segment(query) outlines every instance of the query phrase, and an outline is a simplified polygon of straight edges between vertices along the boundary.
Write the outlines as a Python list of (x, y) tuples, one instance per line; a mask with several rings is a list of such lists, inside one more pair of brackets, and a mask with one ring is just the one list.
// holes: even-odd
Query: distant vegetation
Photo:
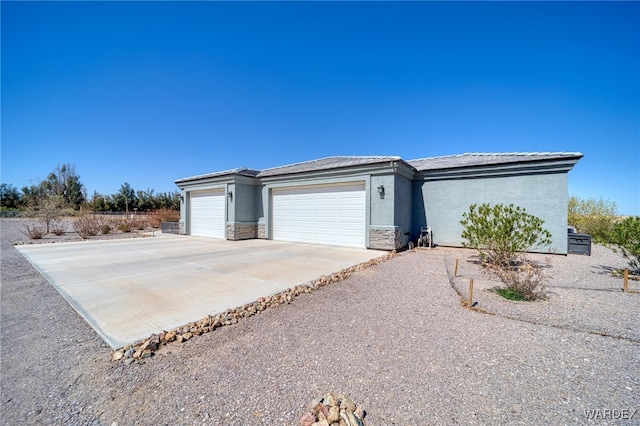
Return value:
[(38, 183), (18, 189), (13, 184), (1, 183), (0, 188), (0, 208), (4, 216), (11, 216), (21, 214), (31, 214), (39, 215), (51, 209), (53, 205), (58, 212), (62, 209), (64, 214), (73, 215), (82, 210), (100, 212), (123, 212), (127, 211), (150, 212), (157, 210), (179, 210), (180, 206), (177, 191), (173, 192), (155, 193), (153, 189), (141, 190), (134, 190), (127, 182), (123, 183), (117, 193), (109, 195), (96, 193), (88, 195), (73, 164), (64, 164), (56, 167), (45, 179)]
[(610, 247), (627, 259), (630, 271), (635, 274), (640, 274), (640, 216), (621, 217), (618, 213), (616, 203), (608, 200), (591, 198), (583, 199), (573, 195), (569, 198), (568, 209), (568, 224), (576, 228), (577, 232), (591, 235), (593, 241)]

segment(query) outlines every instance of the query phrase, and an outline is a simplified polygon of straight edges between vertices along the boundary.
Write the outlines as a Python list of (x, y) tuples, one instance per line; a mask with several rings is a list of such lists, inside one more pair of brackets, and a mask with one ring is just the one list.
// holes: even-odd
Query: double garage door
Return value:
[(223, 189), (214, 191), (203, 191), (191, 192), (190, 197), (190, 234), (196, 236), (201, 236), (225, 238), (225, 198)]
[(272, 215), (273, 239), (276, 240), (355, 247), (365, 247), (365, 187), (363, 183), (357, 184), (274, 189), (272, 199)]

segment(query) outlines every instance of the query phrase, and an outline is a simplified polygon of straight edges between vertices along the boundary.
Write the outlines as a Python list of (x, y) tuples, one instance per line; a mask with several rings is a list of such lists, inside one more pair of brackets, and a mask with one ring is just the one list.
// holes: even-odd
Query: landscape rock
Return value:
[(365, 426), (365, 411), (354, 403), (351, 399), (341, 394), (337, 394), (329, 392), (325, 394), (322, 398), (312, 401), (312, 409), (304, 413), (298, 424), (301, 426), (332, 426), (336, 425), (343, 426)]
[(120, 349), (112, 354), (111, 359), (113, 361), (117, 361), (123, 358), (124, 358), (125, 354), (124, 350)]

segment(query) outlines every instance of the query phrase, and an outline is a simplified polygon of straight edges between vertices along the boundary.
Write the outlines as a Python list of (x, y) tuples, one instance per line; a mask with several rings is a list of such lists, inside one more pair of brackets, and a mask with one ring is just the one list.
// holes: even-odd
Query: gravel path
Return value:
[[(293, 302), (180, 344), (170, 344), (142, 364), (111, 363), (109, 348), (11, 245), (26, 238), (19, 233), (20, 221), (0, 220), (2, 243), (1, 327), (2, 424), (153, 424), (294, 425), (312, 400), (328, 391), (346, 394), (367, 408), (369, 425), (488, 424), (640, 424), (640, 412), (630, 420), (586, 420), (585, 410), (629, 410), (628, 415), (640, 407), (638, 295), (615, 291), (621, 284), (600, 271), (620, 267), (620, 260), (596, 247), (593, 257), (553, 256), (553, 286), (550, 301), (527, 303), (505, 301), (486, 289), (494, 285), (479, 273), (467, 250), (441, 248), (402, 253), (394, 259), (359, 272), (344, 281), (298, 297)], [(453, 285), (461, 288), (470, 276), (478, 277), (477, 301), (495, 316), (463, 309), (447, 275), (456, 257), (462, 261)]]

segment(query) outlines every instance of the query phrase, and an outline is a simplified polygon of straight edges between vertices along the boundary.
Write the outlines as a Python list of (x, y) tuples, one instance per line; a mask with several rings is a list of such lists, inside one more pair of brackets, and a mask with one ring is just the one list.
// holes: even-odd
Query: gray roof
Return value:
[(205, 179), (224, 176), (233, 175), (239, 175), (252, 177), (256, 177), (259, 172), (258, 171), (246, 168), (236, 168), (223, 171), (200, 175), (179, 179), (175, 181), (176, 184)]
[(577, 160), (583, 157), (583, 154), (578, 152), (531, 152), (529, 153), (468, 153), (456, 155), (424, 158), (406, 161), (412, 166), (419, 171), (446, 169), (451, 169), (467, 167), (516, 163), (526, 163), (539, 161), (560, 160)]
[(266, 169), (258, 173), (256, 177), (264, 177), (324, 170), (351, 167), (355, 166), (375, 164), (394, 161), (401, 161), (401, 158), (397, 156), (335, 156), (298, 163), (272, 168)]
[(357, 166), (370, 165), (402, 161), (418, 171), (454, 169), (491, 165), (513, 165), (529, 163), (553, 161), (557, 162), (576, 161), (583, 157), (583, 153), (575, 152), (531, 152), (527, 153), (468, 153), (456, 155), (423, 158), (405, 161), (398, 156), (335, 156), (271, 168), (260, 171), (246, 168), (239, 168), (184, 178), (176, 180), (176, 184), (186, 183), (210, 178), (237, 175), (259, 178), (325, 170), (347, 168)]

